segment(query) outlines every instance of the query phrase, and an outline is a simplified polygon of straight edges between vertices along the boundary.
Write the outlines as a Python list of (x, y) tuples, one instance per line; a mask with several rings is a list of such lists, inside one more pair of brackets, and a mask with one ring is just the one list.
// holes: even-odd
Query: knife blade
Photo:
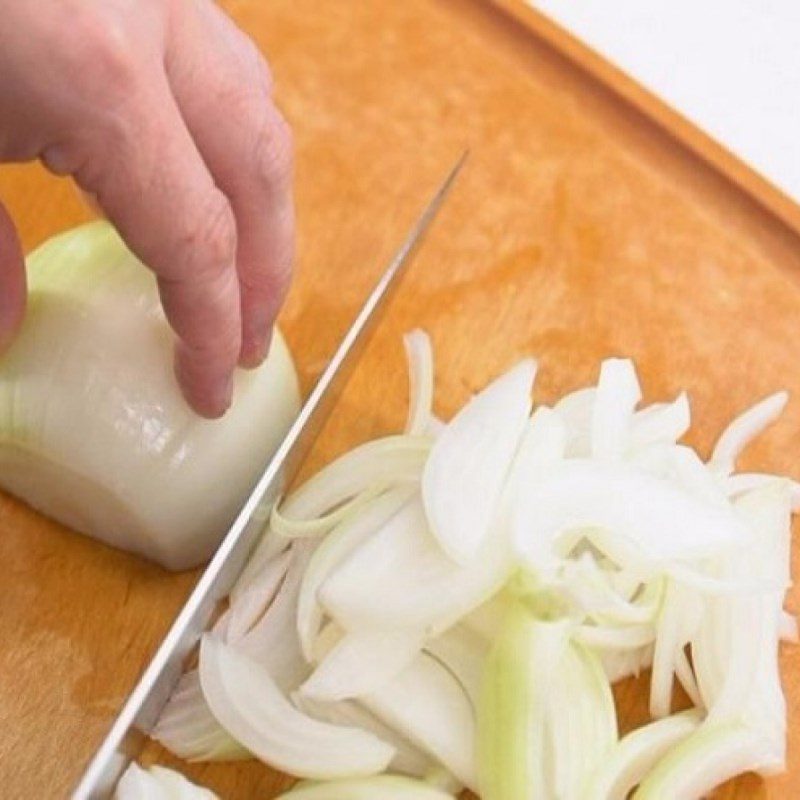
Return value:
[(140, 679), (87, 768), (72, 796), (73, 800), (98, 800), (109, 797), (122, 773), (139, 752), (182, 673), (184, 661), (202, 634), (219, 602), (227, 595), (244, 567), (281, 489), (291, 481), (341, 393), (384, 308), (447, 196), (467, 156), (465, 151), (451, 169), (417, 220), (372, 291), (319, 379), (285, 438), (259, 480)]

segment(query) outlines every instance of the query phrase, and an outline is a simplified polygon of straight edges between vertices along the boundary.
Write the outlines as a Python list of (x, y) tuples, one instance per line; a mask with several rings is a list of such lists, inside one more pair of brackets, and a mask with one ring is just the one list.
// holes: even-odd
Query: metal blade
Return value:
[(73, 795), (73, 800), (94, 800), (109, 797), (122, 772), (137, 755), (181, 675), (184, 661), (206, 627), (216, 606), (229, 592), (243, 568), (269, 516), (269, 512), (282, 487), (292, 479), (345, 385), (388, 299), (441, 206), (466, 157), (465, 152), (452, 169), (412, 229), (370, 295), (320, 378), (293, 425), (221, 544), (90, 764)]

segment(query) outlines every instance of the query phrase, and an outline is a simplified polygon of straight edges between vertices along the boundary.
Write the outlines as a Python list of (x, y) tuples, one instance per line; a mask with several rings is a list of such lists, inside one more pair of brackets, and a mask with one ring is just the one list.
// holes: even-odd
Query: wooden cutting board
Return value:
[[(448, 415), (489, 378), (525, 354), (541, 358), (536, 397), (544, 402), (596, 378), (599, 358), (613, 354), (633, 356), (640, 367), (648, 400), (663, 399), (687, 388), (693, 401), (693, 442), (705, 453), (724, 422), (755, 399), (782, 387), (794, 394), (787, 413), (745, 456), (746, 466), (800, 476), (800, 242), (794, 230), (714, 167), (553, 48), (552, 43), (486, 0), (351, 0), (240, 0), (226, 5), (271, 58), (281, 104), (294, 127), (297, 145), (297, 199), (300, 223), (297, 279), (282, 321), (308, 390), (382, 266), (449, 165), (466, 145), (473, 151), (468, 167), (312, 456), (312, 466), (367, 438), (399, 428), (403, 418), (406, 390), (400, 336), (417, 325), (433, 335), (438, 363), (437, 410)], [(174, 575), (68, 532), (6, 497), (0, 502), (0, 798), (64, 797), (69, 791), (196, 578), (193, 574)], [(88, 216), (72, 187), (32, 166), (0, 169), (0, 194), (16, 218), (26, 248)], [(720, 791), (722, 798), (800, 797), (800, 648), (786, 647), (782, 661), (790, 718), (790, 773), (766, 782), (747, 776)], [(258, 764), (185, 767), (229, 800), (272, 797), (283, 781)], [(626, 726), (644, 717), (644, 686), (630, 683), (618, 690)], [(153, 747), (147, 758), (164, 757)]]

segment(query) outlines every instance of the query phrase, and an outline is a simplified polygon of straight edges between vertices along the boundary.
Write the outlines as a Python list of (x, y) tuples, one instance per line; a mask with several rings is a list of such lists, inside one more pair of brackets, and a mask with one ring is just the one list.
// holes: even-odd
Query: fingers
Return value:
[(236, 229), (233, 214), (225, 195), (217, 188), (175, 104), (163, 73), (156, 70), (131, 92), (131, 101), (115, 113), (122, 121), (105, 134), (105, 140), (86, 144), (90, 156), (74, 174), (80, 186), (93, 195), (131, 248), (156, 274), (165, 312), (180, 341), (176, 350), (176, 373), (187, 401), (201, 416), (220, 417), (231, 404), (232, 377), (241, 349), (241, 319), (238, 280), (235, 267)]
[(26, 294), (26, 285), (23, 255), (13, 222), (4, 207), (0, 203), (0, 354), (6, 349), (21, 325), (24, 314)]
[(265, 358), (273, 325), (288, 288), (293, 257), (294, 239), (291, 138), (288, 126), (271, 101), (269, 71), (254, 46), (212, 2), (205, 1), (178, 5), (180, 17), (174, 21), (169, 34), (167, 69), (174, 96), (196, 144), (218, 186), (229, 198), (236, 220), (238, 238), (237, 265), (241, 295), (243, 334), (240, 364), (253, 368)]

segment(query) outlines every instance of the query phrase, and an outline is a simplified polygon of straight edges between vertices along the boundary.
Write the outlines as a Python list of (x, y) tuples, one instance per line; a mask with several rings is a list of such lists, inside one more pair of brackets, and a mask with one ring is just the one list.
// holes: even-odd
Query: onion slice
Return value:
[(172, 753), (189, 761), (221, 761), (251, 758), (251, 754), (228, 733), (217, 721), (210, 710), (201, 689), (198, 670), (194, 669), (183, 675), (160, 716), (151, 736)]
[(362, 698), (363, 704), (382, 720), (439, 761), (468, 788), (476, 789), (474, 754), (474, 718), (471, 704), (459, 683), (442, 665), (426, 654), (421, 654), (394, 680), (378, 691)]
[(531, 406), (530, 396), (536, 369), (536, 363), (528, 359), (500, 377), (472, 399), (454, 418), (436, 440), (424, 470), (422, 481), (423, 501), (433, 534), (446, 554), (459, 564), (466, 565), (475, 560), (489, 534), (490, 528), (496, 515), (505, 480), (526, 425)]
[(569, 626), (562, 622), (538, 622), (519, 602), (509, 606), (505, 622), (486, 662), (477, 722), (478, 739), (477, 756), (481, 795), (492, 800), (516, 800), (521, 797), (548, 796), (545, 753), (547, 702), (569, 643)]
[(297, 625), (302, 651), (307, 661), (313, 661), (314, 640), (318, 633), (324, 617), (324, 613), (318, 599), (319, 590), (331, 572), (339, 566), (359, 545), (382, 528), (410, 499), (414, 489), (404, 486), (400, 486), (389, 491), (374, 500), (358, 514), (342, 522), (323, 540), (315, 551), (303, 576), (298, 600)]
[(391, 486), (401, 482), (418, 480), (429, 455), (431, 444), (427, 437), (397, 436), (388, 436), (358, 446), (322, 469), (288, 497), (283, 503), (280, 510), (281, 515), (288, 520), (314, 520), (362, 493), (383, 486)]
[(624, 553), (638, 553), (644, 563), (661, 565), (672, 559), (695, 559), (709, 557), (750, 543), (750, 534), (730, 510), (702, 502), (692, 495), (675, 487), (671, 482), (642, 473), (627, 465), (573, 460), (554, 468), (549, 477), (518, 496), (512, 524), (512, 534), (516, 552), (533, 569), (548, 574), (559, 565), (553, 548), (560, 537), (571, 532), (593, 530), (602, 532), (608, 545), (618, 544)]
[(716, 786), (741, 773), (765, 768), (772, 764), (772, 758), (768, 751), (763, 750), (759, 737), (752, 729), (742, 723), (730, 723), (718, 725), (703, 726), (676, 745), (667, 754), (644, 779), (634, 795), (634, 800), (663, 800), (667, 798), (702, 798)]
[(331, 575), (318, 592), (322, 604), (343, 627), (349, 630), (415, 629), (433, 637), (490, 598), (509, 577), (512, 567), (511, 556), (501, 542), (491, 541), (481, 556), (467, 567), (460, 567), (444, 554), (429, 530), (422, 502), (417, 494), (385, 526), (359, 546)]
[(346, 634), (325, 657), (316, 669), (300, 688), (300, 694), (319, 701), (335, 701), (358, 697), (381, 689), (407, 667), (422, 648), (423, 638), (418, 632), (382, 630)]
[(623, 737), (613, 749), (588, 784), (582, 800), (626, 800), (630, 792), (669, 751), (695, 731), (701, 720), (701, 714), (694, 710), (670, 716), (643, 726)]
[(267, 670), (234, 648), (206, 634), (201, 641), (199, 670), (202, 689), (212, 712), (222, 726), (254, 755), (272, 767), (300, 777), (326, 779), (371, 775), (384, 771), (394, 756), (393, 748), (370, 733), (356, 728), (330, 725), (311, 718), (297, 710), (278, 688)]
[(711, 466), (725, 476), (731, 473), (740, 454), (749, 443), (779, 418), (788, 401), (788, 392), (781, 391), (767, 397), (734, 419), (722, 433), (713, 451), (711, 462)]
[(592, 411), (591, 426), (591, 451), (593, 458), (602, 461), (619, 461), (628, 448), (635, 407), (641, 399), (641, 391), (633, 363), (628, 359), (607, 359), (602, 364)]
[(114, 795), (114, 800), (218, 800), (217, 795), (205, 788), (195, 785), (175, 771), (159, 766), (152, 766), (145, 770), (134, 762), (130, 764), (118, 783)]
[(454, 800), (453, 795), (436, 788), (428, 783), (394, 775), (384, 775), (366, 779), (338, 781), (326, 783), (302, 784), (288, 792), (280, 795), (276, 800)]
[(430, 338), (424, 331), (417, 329), (404, 335), (404, 345), (408, 363), (409, 381), (409, 403), (408, 416), (405, 428), (405, 434), (413, 436), (422, 436), (431, 432), (433, 416), (434, 364)]

